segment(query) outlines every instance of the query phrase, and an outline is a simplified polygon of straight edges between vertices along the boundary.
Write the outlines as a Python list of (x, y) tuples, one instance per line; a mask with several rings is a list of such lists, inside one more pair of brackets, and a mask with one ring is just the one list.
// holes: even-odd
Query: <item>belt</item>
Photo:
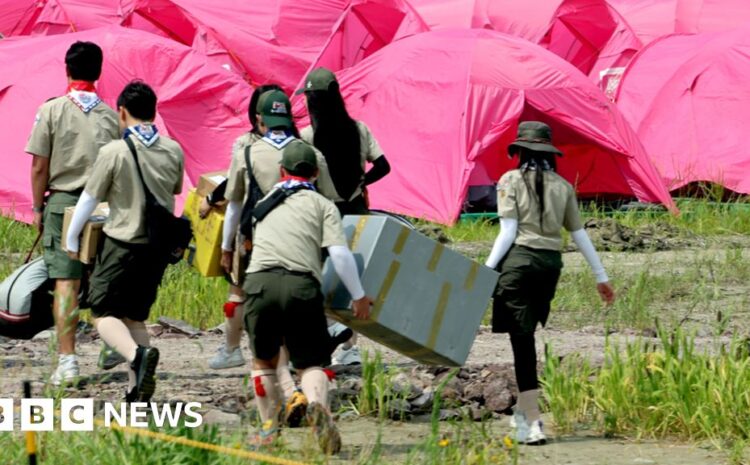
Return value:
[(313, 277), (313, 274), (310, 272), (306, 272), (289, 270), (285, 268), (281, 267), (273, 267), (269, 268), (258, 271), (264, 273), (272, 273), (284, 275), (288, 275), (304, 277)]
[(54, 190), (50, 189), (49, 191), (49, 195), (60, 194), (68, 194), (76, 196), (80, 196), (83, 192), (84, 190), (85, 189), (81, 188), (73, 191), (66, 191)]

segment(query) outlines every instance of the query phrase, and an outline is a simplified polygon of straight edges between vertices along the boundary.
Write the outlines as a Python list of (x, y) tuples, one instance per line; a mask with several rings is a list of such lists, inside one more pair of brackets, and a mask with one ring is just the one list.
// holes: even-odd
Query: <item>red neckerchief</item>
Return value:
[(310, 179), (292, 175), (288, 175), (281, 177), (280, 182), (285, 182), (291, 180), (300, 182), (305, 183), (311, 183)]
[(67, 91), (68, 93), (72, 90), (78, 91), (91, 92), (95, 93), (96, 89), (94, 83), (89, 81), (74, 80), (69, 83)]

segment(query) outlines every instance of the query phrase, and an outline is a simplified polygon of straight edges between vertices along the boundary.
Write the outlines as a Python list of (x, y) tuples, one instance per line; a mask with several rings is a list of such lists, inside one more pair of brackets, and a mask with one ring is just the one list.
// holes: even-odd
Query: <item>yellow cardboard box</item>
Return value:
[(220, 263), (221, 257), (221, 247), (224, 213), (213, 208), (206, 218), (200, 218), (199, 213), (200, 202), (203, 196), (198, 193), (196, 189), (192, 189), (189, 193), (185, 205), (184, 214), (191, 220), (195, 244), (195, 254), (192, 261), (193, 266), (204, 276), (211, 277), (224, 276)]
[[(84, 227), (81, 235), (79, 249), (79, 258), (82, 263), (87, 264), (93, 264), (95, 260), (99, 245), (103, 238), (103, 227), (109, 214), (109, 208), (107, 203), (100, 203), (95, 210)], [(67, 207), (64, 214), (61, 247), (63, 250), (67, 250), (66, 237), (74, 212), (75, 207)]]

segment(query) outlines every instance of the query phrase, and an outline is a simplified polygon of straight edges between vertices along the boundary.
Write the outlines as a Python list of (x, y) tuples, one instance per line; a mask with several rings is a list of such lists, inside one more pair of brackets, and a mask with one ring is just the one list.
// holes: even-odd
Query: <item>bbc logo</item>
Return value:
[[(53, 399), (20, 399), (20, 426), (22, 431), (34, 431), (41, 432), (54, 430), (55, 422), (55, 403)], [(61, 431), (94, 431), (94, 399), (62, 399), (60, 402), (59, 423)], [(15, 426), (15, 403), (13, 399), (0, 399), (0, 432), (14, 431)]]

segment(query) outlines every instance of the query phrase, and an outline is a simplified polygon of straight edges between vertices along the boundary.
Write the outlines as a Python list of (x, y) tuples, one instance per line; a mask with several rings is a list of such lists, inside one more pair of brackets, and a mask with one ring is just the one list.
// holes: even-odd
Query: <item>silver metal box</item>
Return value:
[(330, 264), (326, 263), (323, 274), (323, 287), (328, 315), (365, 336), (422, 363), (436, 365), (459, 366), (465, 363), (498, 278), (497, 273), (388, 217), (374, 216), (345, 216), (344, 221), (346, 235), (357, 262), (365, 292), (375, 301), (369, 320), (355, 320), (350, 309), (351, 298)]

